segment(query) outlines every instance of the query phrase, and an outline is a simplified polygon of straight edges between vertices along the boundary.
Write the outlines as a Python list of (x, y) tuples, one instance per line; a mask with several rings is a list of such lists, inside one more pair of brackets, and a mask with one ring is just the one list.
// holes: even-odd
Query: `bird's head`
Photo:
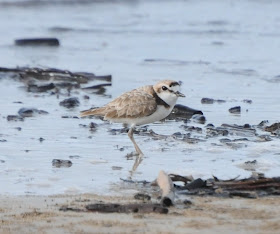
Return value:
[(178, 98), (179, 97), (185, 97), (185, 95), (180, 92), (180, 83), (176, 81), (172, 80), (162, 80), (154, 85), (153, 87), (158, 96), (164, 101), (171, 106), (173, 106), (175, 105)]

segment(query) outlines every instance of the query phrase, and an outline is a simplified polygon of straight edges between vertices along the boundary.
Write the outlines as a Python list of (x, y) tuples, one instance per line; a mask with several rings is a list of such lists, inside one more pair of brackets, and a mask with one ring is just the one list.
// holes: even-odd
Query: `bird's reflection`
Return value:
[(130, 178), (132, 178), (134, 174), (137, 170), (137, 169), (143, 160), (144, 159), (144, 155), (142, 154), (140, 154), (134, 153), (133, 152), (125, 156), (128, 158), (130, 158), (135, 156), (135, 160), (131, 170), (130, 171)]

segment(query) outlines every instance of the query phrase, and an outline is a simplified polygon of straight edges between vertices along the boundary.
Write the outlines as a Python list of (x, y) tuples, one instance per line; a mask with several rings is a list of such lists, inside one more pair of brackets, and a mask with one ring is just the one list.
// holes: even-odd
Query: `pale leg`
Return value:
[(128, 130), (128, 135), (130, 139), (134, 145), (136, 151), (139, 155), (140, 156), (144, 155), (137, 144), (136, 143), (134, 139), (133, 134), (134, 127), (131, 127), (129, 131)]

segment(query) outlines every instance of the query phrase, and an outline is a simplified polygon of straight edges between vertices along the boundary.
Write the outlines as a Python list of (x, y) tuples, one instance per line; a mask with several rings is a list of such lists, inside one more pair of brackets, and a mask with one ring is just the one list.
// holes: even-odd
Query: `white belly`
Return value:
[(170, 114), (173, 108), (174, 107), (169, 107), (168, 109), (163, 106), (158, 106), (157, 110), (152, 114), (148, 116), (144, 117), (136, 118), (126, 118), (114, 119), (110, 119), (111, 122), (123, 123), (135, 126), (136, 125), (142, 125), (151, 123), (162, 120)]

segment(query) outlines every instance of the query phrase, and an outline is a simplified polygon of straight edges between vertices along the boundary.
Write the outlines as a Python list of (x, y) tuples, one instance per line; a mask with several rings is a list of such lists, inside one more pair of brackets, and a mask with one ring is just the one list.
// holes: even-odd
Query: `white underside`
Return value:
[(173, 108), (173, 107), (168, 108), (168, 109), (163, 106), (158, 106), (157, 110), (152, 114), (148, 116), (144, 117), (136, 118), (130, 118), (112, 119), (107, 119), (112, 122), (128, 124), (132, 126), (141, 125), (147, 124), (162, 120), (170, 114)]

